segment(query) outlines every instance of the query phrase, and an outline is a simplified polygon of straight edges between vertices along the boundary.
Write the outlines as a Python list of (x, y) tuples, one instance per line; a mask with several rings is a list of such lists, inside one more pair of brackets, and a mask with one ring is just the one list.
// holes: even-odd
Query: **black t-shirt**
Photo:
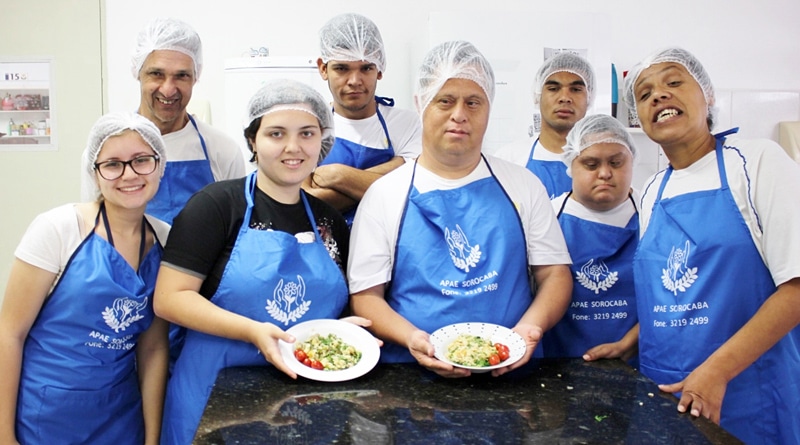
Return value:
[[(216, 291), (240, 230), (246, 209), (246, 203), (244, 191), (245, 178), (211, 183), (192, 196), (184, 208), (175, 219), (161, 260), (177, 269), (204, 279), (199, 293), (210, 299)], [(277, 230), (295, 234), (313, 231), (302, 200), (295, 204), (283, 204), (273, 199), (256, 187), (254, 197), (254, 207), (249, 227), (261, 230)], [(349, 231), (341, 214), (328, 204), (310, 195), (306, 195), (321, 237), (330, 255), (345, 276), (349, 243)]]

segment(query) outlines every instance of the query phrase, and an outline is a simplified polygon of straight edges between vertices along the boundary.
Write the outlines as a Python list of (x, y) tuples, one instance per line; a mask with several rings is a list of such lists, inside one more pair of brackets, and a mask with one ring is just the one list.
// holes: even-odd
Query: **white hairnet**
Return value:
[(473, 44), (465, 41), (449, 41), (436, 46), (427, 53), (418, 71), (415, 95), (415, 102), (420, 116), (433, 98), (447, 81), (454, 78), (471, 80), (481, 87), (491, 103), (495, 94), (495, 81), (492, 68), (488, 61), (477, 49)]
[(96, 199), (100, 197), (100, 191), (96, 183), (94, 169), (94, 165), (104, 144), (110, 137), (117, 136), (127, 130), (136, 131), (160, 158), (158, 168), (159, 176), (162, 176), (167, 162), (166, 148), (159, 129), (151, 121), (135, 112), (112, 112), (101, 116), (95, 123), (89, 133), (86, 147), (83, 153), (82, 163), (84, 168), (84, 174), (89, 176), (83, 180), (85, 184), (91, 185), (92, 189), (85, 192)]
[(627, 147), (635, 160), (637, 152), (632, 137), (620, 121), (611, 116), (602, 114), (594, 114), (585, 116), (575, 124), (566, 137), (566, 143), (563, 147), (562, 161), (567, 165), (567, 174), (571, 176), (571, 167), (573, 160), (579, 156), (582, 151), (594, 145), (601, 143), (614, 143)]
[(595, 76), (593, 68), (587, 59), (577, 54), (565, 51), (557, 54), (546, 60), (540, 67), (537, 73), (533, 87), (535, 103), (539, 103), (545, 83), (550, 76), (559, 72), (567, 72), (579, 76), (584, 82), (587, 92), (587, 108), (591, 106), (594, 100), (595, 94)]
[(298, 81), (287, 79), (276, 79), (265, 84), (251, 97), (248, 106), (248, 118), (250, 123), (270, 112), (288, 109), (303, 111), (313, 115), (318, 119), (322, 133), (322, 147), (319, 159), (320, 163), (328, 154), (334, 143), (334, 137), (331, 108), (319, 92), (307, 84)]
[(655, 64), (673, 62), (683, 66), (699, 85), (703, 92), (708, 108), (708, 121), (709, 129), (713, 128), (714, 119), (716, 115), (714, 87), (707, 72), (697, 58), (684, 49), (676, 47), (670, 47), (656, 51), (634, 66), (625, 78), (623, 90), (623, 97), (629, 112), (638, 115), (636, 107), (636, 101), (634, 93), (634, 87), (639, 76), (646, 69)]
[(386, 62), (384, 46), (381, 35), (376, 25), (369, 19), (361, 15), (353, 13), (345, 13), (337, 16), (328, 21), (319, 31), (321, 58), (324, 64), (331, 60), (340, 61), (364, 61), (375, 64), (379, 72), (385, 72)]
[(199, 79), (202, 69), (202, 44), (199, 36), (191, 26), (179, 20), (171, 18), (156, 18), (140, 31), (136, 38), (136, 42), (132, 57), (132, 75), (138, 80), (140, 70), (149, 54), (157, 50), (169, 50), (181, 52), (193, 59), (195, 72), (195, 80)]

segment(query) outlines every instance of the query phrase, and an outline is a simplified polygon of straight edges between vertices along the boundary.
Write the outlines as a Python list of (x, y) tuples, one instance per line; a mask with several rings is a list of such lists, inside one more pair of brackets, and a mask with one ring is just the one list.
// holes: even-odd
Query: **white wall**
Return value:
[[(370, 17), (380, 28), (387, 48), (388, 62), (386, 75), (379, 85), (379, 93), (395, 96), (400, 106), (411, 107), (411, 86), (415, 69), (428, 47), (428, 15), (432, 12), (460, 11), (481, 12), (488, 3), (484, 1), (447, 1), (413, 0), (389, 3), (363, 0), (282, 2), (255, 2), (250, 0), (196, 1), (141, 0), (134, 2), (107, 2), (107, 33), (110, 107), (136, 107), (138, 88), (130, 74), (129, 56), (135, 34), (149, 19), (157, 15), (178, 17), (192, 24), (204, 40), (205, 73), (195, 89), (196, 95), (211, 101), (215, 121), (223, 108), (223, 65), (226, 58), (238, 57), (252, 47), (269, 46), (272, 56), (318, 55), (317, 31), (327, 19), (340, 12), (358, 12)], [(800, 12), (800, 2), (793, 0), (770, 0), (755, 2), (748, 0), (709, 1), (677, 0), (668, 3), (633, 0), (576, 0), (558, 3), (526, 0), (498, 0), (491, 3), (494, 12), (558, 13), (563, 23), (564, 41), (575, 31), (570, 29), (571, 14), (597, 13), (606, 19), (610, 45), (610, 57), (621, 73), (654, 49), (668, 45), (680, 45), (692, 51), (704, 64), (718, 89), (800, 90), (800, 28), (796, 25)], [(478, 21), (464, 22), (465, 33), (486, 25)], [(508, 41), (509, 46), (518, 46), (520, 42)]]

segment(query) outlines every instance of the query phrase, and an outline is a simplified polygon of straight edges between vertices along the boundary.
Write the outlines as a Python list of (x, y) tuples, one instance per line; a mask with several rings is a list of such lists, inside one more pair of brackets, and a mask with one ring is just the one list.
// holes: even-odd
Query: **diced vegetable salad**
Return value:
[(447, 348), (447, 358), (454, 363), (466, 366), (475, 367), (483, 367), (496, 365), (509, 358), (509, 348), (505, 345), (498, 343), (492, 343), (492, 341), (478, 336), (463, 334), (457, 337)]
[(314, 369), (329, 371), (343, 370), (351, 367), (358, 363), (361, 358), (362, 354), (352, 346), (347, 344), (339, 337), (335, 334), (319, 335), (321, 334), (314, 334), (295, 348), (294, 354), (298, 361)]

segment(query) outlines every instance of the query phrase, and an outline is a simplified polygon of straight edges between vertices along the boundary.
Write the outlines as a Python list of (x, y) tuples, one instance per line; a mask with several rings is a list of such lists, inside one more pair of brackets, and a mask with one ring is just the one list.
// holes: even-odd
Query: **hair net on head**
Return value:
[(132, 57), (132, 73), (134, 78), (138, 79), (140, 71), (146, 59), (151, 52), (158, 50), (170, 50), (180, 52), (192, 58), (195, 70), (195, 80), (199, 79), (202, 69), (202, 44), (199, 36), (191, 26), (179, 20), (170, 18), (156, 18), (137, 34), (136, 42)]
[(540, 67), (537, 73), (533, 87), (535, 103), (539, 103), (545, 83), (550, 76), (559, 72), (568, 72), (578, 76), (582, 79), (586, 87), (587, 93), (587, 107), (591, 107), (595, 96), (595, 76), (593, 68), (588, 60), (577, 54), (565, 51), (557, 54), (546, 60)]
[(566, 137), (566, 143), (563, 148), (562, 161), (567, 165), (567, 174), (571, 176), (571, 166), (574, 159), (578, 157), (583, 150), (600, 143), (614, 143), (627, 147), (635, 160), (637, 152), (632, 137), (620, 121), (611, 116), (602, 114), (594, 114), (585, 116), (575, 124)]
[(269, 82), (262, 86), (250, 99), (248, 106), (248, 118), (250, 123), (270, 112), (289, 109), (303, 111), (313, 115), (318, 119), (322, 132), (322, 147), (319, 158), (320, 162), (326, 157), (333, 145), (334, 139), (331, 108), (320, 93), (310, 86), (298, 81), (287, 79), (278, 79)]
[(138, 133), (160, 158), (158, 168), (159, 176), (162, 176), (167, 162), (165, 145), (159, 129), (148, 119), (134, 112), (114, 112), (103, 115), (98, 119), (90, 130), (86, 147), (83, 153), (84, 174), (89, 175), (83, 183), (92, 185), (93, 189), (87, 192), (96, 198), (100, 198), (100, 191), (97, 187), (94, 170), (94, 166), (105, 142), (111, 137), (120, 135), (128, 129)]
[(714, 119), (716, 114), (714, 87), (707, 72), (697, 58), (684, 49), (676, 47), (670, 47), (656, 51), (634, 66), (625, 78), (623, 90), (623, 97), (629, 112), (638, 115), (636, 107), (636, 99), (634, 93), (634, 87), (638, 78), (642, 72), (651, 66), (662, 63), (677, 63), (683, 66), (699, 85), (703, 92), (708, 108), (708, 119), (709, 129), (713, 128)]
[(384, 72), (386, 67), (385, 51), (381, 35), (376, 25), (369, 19), (361, 15), (353, 13), (345, 13), (337, 16), (328, 21), (319, 31), (321, 58), (324, 64), (331, 60), (340, 61), (364, 61), (375, 64), (379, 72)]
[(436, 46), (427, 53), (418, 71), (415, 95), (415, 101), (418, 113), (422, 115), (429, 103), (447, 81), (454, 78), (471, 80), (481, 87), (491, 103), (495, 94), (495, 81), (492, 68), (488, 61), (477, 49), (473, 44), (465, 41), (449, 41)]

